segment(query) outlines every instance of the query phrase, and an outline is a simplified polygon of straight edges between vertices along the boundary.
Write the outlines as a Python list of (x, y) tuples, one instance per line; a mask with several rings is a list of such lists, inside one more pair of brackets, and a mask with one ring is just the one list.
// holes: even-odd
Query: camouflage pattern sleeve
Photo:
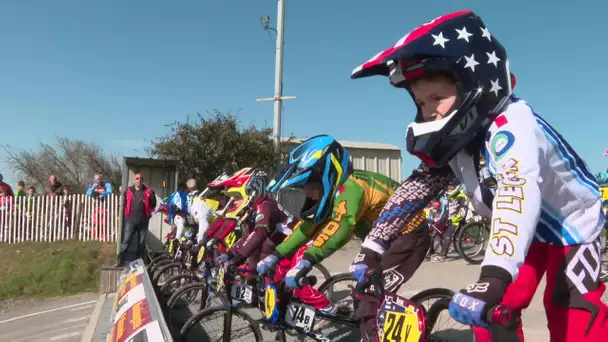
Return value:
[(409, 227), (413, 224), (417, 225), (421, 224), (418, 219), (418, 215), (424, 215), (424, 209), (427, 204), (440, 193), (455, 176), (449, 166), (442, 168), (430, 168), (422, 163), (397, 189), (387, 202), (378, 218), (374, 223), (371, 231), (362, 245), (363, 248), (367, 248), (381, 254), (388, 248), (390, 244), (400, 233), (409, 231), (416, 227)]

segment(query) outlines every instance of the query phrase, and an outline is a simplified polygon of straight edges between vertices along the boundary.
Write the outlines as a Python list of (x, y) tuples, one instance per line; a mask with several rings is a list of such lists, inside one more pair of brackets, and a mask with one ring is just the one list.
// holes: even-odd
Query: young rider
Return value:
[[(176, 228), (175, 238), (180, 241), (186, 224), (194, 225), (198, 225), (197, 234), (197, 241), (199, 245), (203, 238), (203, 234), (207, 231), (209, 225), (215, 222), (214, 212), (222, 208), (226, 205), (228, 198), (222, 192), (224, 187), (220, 186), (214, 186), (213, 181), (200, 195), (196, 189), (196, 182), (192, 179), (187, 181), (188, 193), (181, 191), (177, 191), (170, 195), (166, 203), (162, 202), (161, 206), (166, 205), (168, 220), (168, 224), (175, 224)], [(215, 178), (218, 180), (225, 178), (225, 173)]]
[[(348, 152), (334, 139), (326, 135), (319, 135), (305, 141), (290, 152), (287, 169), (270, 183), (269, 190), (273, 192), (289, 188), (302, 188), (307, 196), (300, 213), (301, 220), (295, 227), (292, 234), (283, 242), (277, 246), (275, 252), (258, 263), (257, 271), (261, 274), (279, 262), (276, 275), (277, 280), (284, 277), (288, 287), (294, 289), (294, 294), (305, 303), (329, 312), (335, 312), (336, 308), (328, 299), (311, 286), (297, 288), (298, 280), (309, 272), (314, 264), (321, 262), (347, 243), (353, 235), (363, 238), (369, 231), (373, 222), (391, 194), (396, 183), (384, 176), (376, 173), (357, 170), (353, 171)], [(321, 320), (315, 323), (313, 329), (318, 330), (326, 325), (327, 321)]]
[(220, 255), (220, 251), (224, 251), (228, 248), (231, 248), (240, 236), (240, 231), (237, 231), (237, 226), (239, 222), (247, 212), (250, 206), (250, 200), (245, 190), (246, 186), (256, 171), (252, 168), (248, 167), (239, 170), (230, 176), (222, 178), (216, 182), (209, 183), (209, 186), (225, 188), (223, 193), (230, 198), (226, 206), (226, 210), (223, 210), (214, 224), (204, 233), (203, 242), (208, 247), (215, 245), (221, 240), (220, 250), (216, 250), (215, 258)]
[(447, 214), (444, 222), (446, 225), (446, 229), (443, 235), (442, 240), (441, 250), (438, 254), (431, 256), (431, 262), (441, 262), (445, 261), (450, 246), (453, 240), (453, 235), (466, 217), (468, 209), (468, 199), (461, 189), (460, 185), (457, 186), (452, 183), (450, 183), (447, 188), (441, 201), (446, 204)]
[(291, 232), (292, 225), (294, 218), (284, 210), (280, 204), (266, 192), (267, 185), (266, 174), (261, 171), (257, 171), (248, 182), (245, 190), (251, 202), (251, 208), (246, 221), (246, 227), (244, 236), (229, 250), (225, 253), (220, 255), (216, 261), (220, 263), (229, 262), (230, 264), (239, 265), (246, 261), (248, 271), (246, 275), (247, 280), (251, 281), (255, 278), (257, 263), (263, 258), (274, 252), (276, 246), (282, 242)]
[[(585, 164), (568, 143), (523, 100), (512, 94), (513, 82), (505, 49), (489, 31), (481, 19), (471, 11), (461, 11), (437, 18), (412, 31), (390, 48), (354, 70), (352, 78), (381, 74), (389, 77), (392, 86), (406, 89), (414, 100), (418, 110), (415, 120), (407, 129), (407, 149), (424, 162), (401, 186), (388, 204), (365, 241), (353, 268), (353, 275), (359, 277), (380, 266), (377, 261), (391, 248), (398, 231), (408, 222), (455, 177), (462, 183), (477, 213), (491, 218), (492, 234), (478, 281), (456, 294), (450, 305), (450, 314), (462, 323), (486, 328), (485, 315), (489, 309), (500, 303), (512, 308), (517, 315), (528, 306), (542, 277), (546, 273), (545, 305), (551, 341), (602, 341), (608, 333), (608, 307), (600, 300), (606, 286), (597, 281), (600, 267), (599, 235), (605, 222), (597, 182)], [(479, 155), (484, 155), (490, 172), (497, 182), (496, 196), (479, 181)], [(487, 329), (475, 328), (477, 341), (490, 341)], [(396, 209), (401, 215), (390, 215)]]

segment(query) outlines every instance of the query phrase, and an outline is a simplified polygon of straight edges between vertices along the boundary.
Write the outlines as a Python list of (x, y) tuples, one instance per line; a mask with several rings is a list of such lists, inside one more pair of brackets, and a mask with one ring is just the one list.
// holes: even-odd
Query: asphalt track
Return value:
[(55, 341), (68, 342), (79, 341), (92, 313), (99, 295), (95, 294), (84, 294), (63, 298), (40, 301), (15, 309), (4, 315), (0, 316), (0, 341), (13, 342), (26, 341), (30, 342)]

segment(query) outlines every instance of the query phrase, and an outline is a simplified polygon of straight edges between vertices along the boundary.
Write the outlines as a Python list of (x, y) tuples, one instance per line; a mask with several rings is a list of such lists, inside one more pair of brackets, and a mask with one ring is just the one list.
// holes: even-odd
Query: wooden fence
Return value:
[(70, 239), (77, 239), (81, 241), (89, 241), (93, 240), (109, 242), (115, 242), (119, 224), (120, 202), (120, 196), (112, 195), (99, 198), (90, 197), (82, 194), (76, 194), (65, 196), (0, 197), (0, 243), (17, 243), (30, 241), (47, 242)]

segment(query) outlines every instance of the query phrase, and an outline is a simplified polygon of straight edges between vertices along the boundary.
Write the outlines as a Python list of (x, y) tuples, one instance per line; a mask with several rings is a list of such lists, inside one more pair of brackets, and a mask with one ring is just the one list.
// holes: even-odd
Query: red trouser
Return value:
[[(592, 243), (583, 245), (567, 246), (556, 246), (540, 243), (533, 243), (515, 281), (507, 287), (502, 303), (515, 310), (516, 314), (521, 318), (521, 310), (528, 307), (544, 274), (547, 274), (544, 302), (551, 342), (579, 342), (583, 341), (596, 342), (608, 340), (608, 306), (602, 303), (601, 297), (605, 289), (604, 284), (598, 281), (601, 261), (599, 239)], [(491, 341), (488, 330), (480, 328), (474, 328), (477, 342), (487, 342)], [(521, 323), (518, 330), (521, 341), (524, 341)]]
[[(312, 286), (308, 285), (300, 289), (294, 289), (294, 295), (304, 303), (312, 306), (319, 310), (327, 307), (330, 305), (330, 301), (322, 294)], [(306, 245), (299, 248), (291, 258), (285, 258), (280, 260), (277, 266), (275, 276), (275, 282), (279, 282), (286, 276), (287, 272), (301, 260), (305, 252), (310, 246)]]

